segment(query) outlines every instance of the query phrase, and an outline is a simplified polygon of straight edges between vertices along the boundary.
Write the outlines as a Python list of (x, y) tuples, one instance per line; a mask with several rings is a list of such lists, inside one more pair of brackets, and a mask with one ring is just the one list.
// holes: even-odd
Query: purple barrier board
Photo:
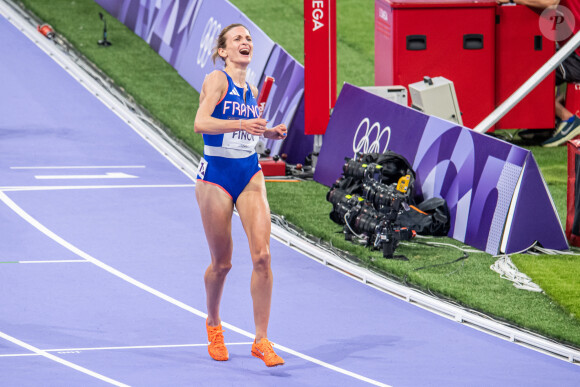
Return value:
[(102, 7), (110, 14), (116, 18), (118, 18), (119, 12), (122, 6), (125, 1), (121, 0), (95, 0), (95, 2), (99, 4)]
[(215, 67), (211, 59), (212, 52), (219, 32), (226, 26), (233, 23), (243, 23), (250, 31), (254, 45), (254, 52), (251, 64), (248, 68), (246, 79), (249, 83), (258, 86), (260, 80), (274, 46), (274, 42), (249, 19), (227, 0), (202, 0), (194, 21), (188, 43), (179, 55), (177, 62), (174, 66), (181, 76), (197, 90), (200, 90), (206, 75), (215, 69), (223, 69), (223, 61), (216, 61)]
[(325, 135), (314, 177), (320, 183), (330, 186), (341, 176), (345, 157), (351, 158), (358, 152), (383, 152), (388, 149), (403, 155), (412, 164), (417, 176), (415, 188), (419, 201), (434, 197), (443, 197), (447, 202), (451, 215), (450, 237), (495, 255), (501, 252), (511, 253), (530, 247), (536, 240), (545, 248), (562, 250), (569, 247), (549, 193), (530, 151), (438, 118), (430, 116), (374, 95), (349, 84), (345, 84), (339, 97)]
[[(260, 88), (266, 76), (274, 77), (275, 81), (271, 90), (263, 115), (269, 122), (267, 127), (272, 127), (277, 125), (283, 123), (289, 128), (288, 138), (283, 141), (268, 140), (266, 145), (271, 151), (271, 155), (279, 154), (282, 147), (286, 148), (286, 143), (291, 143), (295, 144), (300, 135), (304, 136), (303, 118), (301, 123), (294, 119), (302, 101), (304, 90), (304, 67), (290, 55), (280, 46), (276, 44), (271, 54), (265, 69), (260, 85)], [(293, 159), (298, 150), (295, 146), (287, 150), (289, 161)], [(299, 163), (305, 159), (303, 157)]]
[(288, 157), (286, 161), (293, 164), (304, 163), (307, 156), (313, 151), (314, 143), (314, 136), (305, 134), (304, 98), (302, 99), (296, 112), (292, 125), (288, 130), (288, 138), (283, 141), (282, 146), (280, 150), (280, 154), (286, 153)]
[(161, 2), (153, 0), (96, 0), (105, 10), (122, 22), (144, 40), (160, 55), (174, 67), (178, 56), (191, 34), (191, 29), (200, 0), (166, 0)]
[(252, 36), (255, 50), (247, 75), (248, 82), (257, 86), (260, 80), (274, 46), (274, 42), (237, 8), (226, 0), (95, 0), (101, 6), (147, 42), (153, 49), (174, 67), (187, 82), (199, 91), (207, 74), (214, 70), (223, 68), (223, 62), (212, 63), (211, 56), (217, 37), (222, 28), (233, 23), (241, 23), (248, 27)]
[(273, 155), (286, 152), (290, 163), (304, 162), (305, 157), (313, 150), (313, 138), (304, 134), (303, 96), (304, 90), (304, 67), (273, 41), (239, 10), (227, 0), (94, 0), (108, 12), (122, 22), (144, 40), (160, 55), (175, 68), (187, 82), (199, 91), (207, 74), (214, 70), (224, 68), (221, 60), (214, 65), (211, 59), (212, 50), (218, 35), (222, 28), (233, 23), (242, 23), (250, 29), (255, 47), (252, 62), (248, 69), (247, 81), (259, 88), (266, 75), (273, 76), (275, 81), (266, 109), (265, 116), (270, 122), (270, 127), (283, 123), (289, 128), (288, 138), (283, 141), (269, 141), (266, 145)]

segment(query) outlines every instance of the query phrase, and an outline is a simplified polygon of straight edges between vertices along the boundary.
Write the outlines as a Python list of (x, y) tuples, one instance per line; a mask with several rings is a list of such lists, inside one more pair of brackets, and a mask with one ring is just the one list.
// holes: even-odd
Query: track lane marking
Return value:
[(10, 167), (10, 169), (15, 170), (31, 170), (38, 169), (42, 170), (53, 169), (127, 169), (146, 168), (146, 166), (140, 165), (132, 165), (134, 166), (128, 165), (130, 166), (20, 166)]
[(48, 180), (46, 179), (55, 180), (83, 179), (120, 179), (139, 178), (138, 176), (132, 175), (127, 174), (122, 172), (109, 172), (99, 175), (34, 175), (35, 179), (42, 180)]
[(21, 264), (34, 264), (55, 263), (90, 263), (89, 261), (85, 260), (20, 260), (16, 261), (0, 261), (0, 264), (12, 263)]
[(5, 192), (30, 191), (39, 191), (62, 190), (101, 189), (109, 189), (132, 188), (188, 188), (195, 187), (195, 184), (171, 184), (161, 185), (156, 185), (90, 185), (82, 186), (84, 185), (68, 186), (65, 185), (61, 186), (10, 186), (0, 187), (0, 191)]
[(35, 347), (0, 331), (0, 338), (2, 338), (13, 343), (14, 344), (33, 352), (38, 355), (44, 357), (78, 371), (111, 384), (116, 386), (123, 387), (129, 387), (127, 385), (78, 365)]
[[(4, 202), (8, 207), (41, 232), (75, 254), (108, 272), (168, 302), (204, 319), (207, 319), (207, 314), (157, 290), (137, 280), (93, 257), (62, 238), (53, 232), (38, 221), (25, 211), (7, 196), (4, 192), (0, 191), (0, 201)], [(388, 385), (380, 382), (333, 365), (312, 357), (293, 350), (280, 344), (274, 343), (276, 347), (283, 351), (326, 368), (342, 374), (373, 385), (384, 387), (391, 387)], [(222, 326), (249, 338), (254, 339), (256, 335), (230, 324), (222, 321)]]
[[(154, 349), (177, 348), (206, 347), (209, 345), (206, 342), (201, 344), (190, 344), (156, 345), (132, 346), (99, 347), (76, 348), (56, 349), (44, 349), (43, 352), (73, 353), (87, 351), (117, 350), (146, 349)], [(24, 354), (0, 354), (0, 358), (5, 357), (16, 357), (41, 356), (36, 353), (26, 353)], [(226, 346), (245, 345), (252, 345), (254, 342), (226, 342)]]

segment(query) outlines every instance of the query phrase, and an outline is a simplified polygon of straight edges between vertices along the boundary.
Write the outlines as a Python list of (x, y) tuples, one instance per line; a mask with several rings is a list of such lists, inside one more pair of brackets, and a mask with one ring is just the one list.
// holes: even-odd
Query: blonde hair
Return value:
[(215, 65), (216, 59), (219, 58), (225, 62), (224, 58), (220, 56), (218, 52), (220, 48), (225, 50), (226, 46), (226, 34), (232, 29), (238, 27), (244, 27), (249, 33), (249, 29), (244, 25), (239, 23), (235, 23), (227, 26), (221, 31), (217, 38), (215, 47), (213, 49), (212, 60)]

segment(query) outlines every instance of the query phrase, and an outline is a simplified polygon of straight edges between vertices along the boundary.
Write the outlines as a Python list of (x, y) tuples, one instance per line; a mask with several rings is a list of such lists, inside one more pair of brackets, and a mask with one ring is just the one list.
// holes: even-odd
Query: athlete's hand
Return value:
[(287, 137), (287, 129), (285, 125), (284, 124), (280, 124), (275, 127), (271, 129), (266, 130), (265, 134), (264, 132), (264, 137), (269, 139), (278, 140), (283, 139)]
[(266, 126), (267, 122), (265, 119), (259, 118), (255, 118), (257, 119), (241, 120), (241, 128), (245, 131), (252, 135), (262, 136), (267, 130)]

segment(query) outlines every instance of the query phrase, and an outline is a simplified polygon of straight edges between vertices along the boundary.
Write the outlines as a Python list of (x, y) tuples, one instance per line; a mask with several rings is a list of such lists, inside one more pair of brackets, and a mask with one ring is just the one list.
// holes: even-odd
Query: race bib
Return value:
[(207, 168), (208, 163), (207, 162), (204, 158), (201, 158), (200, 161), (198, 168), (197, 173), (198, 178), (203, 180), (204, 179)]
[(225, 133), (223, 137), (222, 147), (232, 149), (244, 150), (249, 152), (253, 152), (259, 140), (259, 136), (253, 136), (245, 131), (241, 130), (235, 132), (229, 133)]

